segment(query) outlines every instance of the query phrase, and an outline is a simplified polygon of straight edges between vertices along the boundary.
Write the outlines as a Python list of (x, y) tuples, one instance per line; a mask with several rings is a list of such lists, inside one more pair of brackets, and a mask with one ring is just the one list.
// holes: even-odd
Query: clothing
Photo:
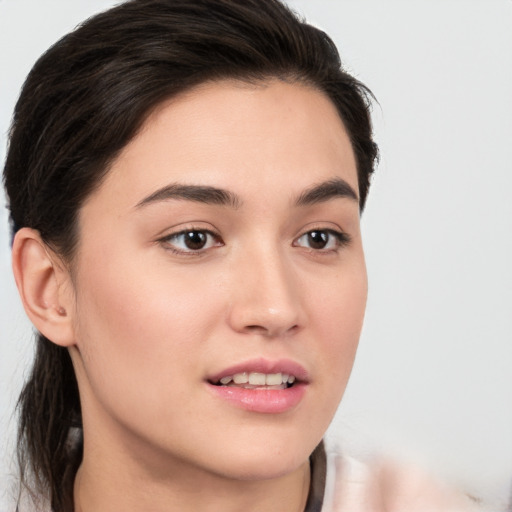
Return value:
[(305, 512), (485, 512), (484, 508), (462, 493), (457, 493), (430, 479), (414, 468), (405, 468), (389, 463), (379, 463), (370, 467), (352, 458), (340, 455), (335, 449), (325, 449), (323, 441), (313, 453), (310, 459), (311, 469), (311, 483)]
[[(366, 465), (350, 457), (342, 456), (336, 448), (326, 448), (323, 441), (314, 451), (310, 458), (311, 475), (310, 485), (305, 512), (492, 512), (463, 494), (454, 492), (426, 477), (415, 469), (396, 466), (390, 463), (382, 464)], [(47, 508), (37, 508), (29, 507), (25, 510), (50, 510)]]
[(310, 487), (304, 512), (321, 512), (324, 500), (324, 496), (326, 487), (326, 477), (327, 467), (326, 452), (324, 442), (323, 440), (314, 451), (310, 457)]

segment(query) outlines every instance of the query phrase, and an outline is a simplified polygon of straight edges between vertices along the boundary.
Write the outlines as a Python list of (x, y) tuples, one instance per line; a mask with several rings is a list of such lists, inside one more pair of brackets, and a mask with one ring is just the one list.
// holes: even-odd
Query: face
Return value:
[(75, 345), (72, 350), (82, 401), (86, 442), (102, 444), (107, 452), (128, 452), (146, 464), (197, 468), (208, 473), (237, 478), (267, 478), (291, 471), (304, 462), (326, 431), (341, 398), (353, 363), (364, 312), (367, 284), (360, 230), (356, 164), (347, 134), (333, 105), (323, 94), (306, 86), (275, 81), (255, 86), (225, 81), (204, 85), (159, 107), (118, 157), (102, 185), (89, 198), (79, 214), (80, 242), (74, 263)]

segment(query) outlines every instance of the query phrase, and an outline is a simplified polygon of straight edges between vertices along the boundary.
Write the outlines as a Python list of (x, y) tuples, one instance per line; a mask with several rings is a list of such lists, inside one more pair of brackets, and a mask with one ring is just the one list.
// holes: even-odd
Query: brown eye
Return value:
[(312, 231), (306, 234), (309, 246), (314, 249), (324, 249), (328, 243), (330, 235), (324, 231)]
[(215, 234), (207, 230), (198, 230), (190, 229), (170, 235), (161, 240), (162, 243), (176, 253), (197, 253), (215, 246), (223, 245), (221, 239)]
[(191, 250), (198, 250), (203, 249), (207, 242), (207, 234), (203, 232), (199, 231), (190, 231), (183, 234), (183, 242), (186, 247)]
[(349, 238), (346, 234), (332, 230), (312, 230), (299, 237), (295, 243), (295, 245), (315, 250), (331, 250), (346, 244), (349, 242)]

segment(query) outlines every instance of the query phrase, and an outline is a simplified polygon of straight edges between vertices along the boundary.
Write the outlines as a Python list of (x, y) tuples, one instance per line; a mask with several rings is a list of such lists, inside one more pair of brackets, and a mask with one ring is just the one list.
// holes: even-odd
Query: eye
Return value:
[(350, 239), (348, 235), (344, 233), (328, 229), (315, 229), (303, 234), (295, 241), (294, 245), (311, 249), (327, 251), (336, 249), (349, 243)]
[(209, 248), (222, 245), (222, 242), (219, 236), (207, 230), (188, 229), (167, 236), (160, 240), (163, 243), (174, 252), (179, 253), (195, 253), (209, 249)]

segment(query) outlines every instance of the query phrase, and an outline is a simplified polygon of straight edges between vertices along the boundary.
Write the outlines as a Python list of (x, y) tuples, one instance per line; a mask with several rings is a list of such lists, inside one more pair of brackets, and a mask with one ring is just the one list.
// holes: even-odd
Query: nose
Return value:
[(236, 265), (237, 270), (234, 274), (233, 293), (229, 313), (229, 323), (235, 331), (248, 334), (258, 334), (268, 338), (288, 335), (298, 330), (302, 327), (305, 320), (301, 302), (300, 284), (297, 276), (290, 264), (279, 253), (277, 249), (268, 249), (240, 259), (244, 260)]

